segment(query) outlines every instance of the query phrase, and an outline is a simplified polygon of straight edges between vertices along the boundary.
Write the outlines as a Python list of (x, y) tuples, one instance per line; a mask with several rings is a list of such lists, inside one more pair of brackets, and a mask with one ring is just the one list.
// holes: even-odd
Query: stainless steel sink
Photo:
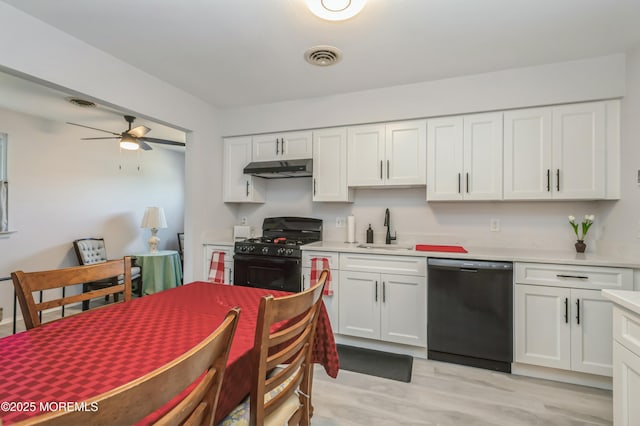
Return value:
[(377, 244), (367, 243), (363, 243), (356, 246), (359, 248), (369, 249), (384, 250), (412, 250), (413, 246), (404, 245), (390, 244)]

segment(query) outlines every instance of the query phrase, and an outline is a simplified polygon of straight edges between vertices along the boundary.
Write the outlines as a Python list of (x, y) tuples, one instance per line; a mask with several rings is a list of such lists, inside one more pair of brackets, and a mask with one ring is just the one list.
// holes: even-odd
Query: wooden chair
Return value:
[[(73, 241), (73, 245), (76, 256), (80, 265), (89, 265), (108, 261), (105, 243), (103, 238), (84, 238)], [(119, 284), (124, 280), (122, 276), (112, 277), (106, 280), (102, 280), (91, 282), (83, 283), (83, 292), (99, 289)], [(134, 266), (132, 261), (131, 274), (132, 283), (135, 283), (138, 295), (142, 297), (142, 283), (141, 268), (138, 266)], [(89, 308), (89, 300), (83, 301), (83, 311)], [(119, 301), (117, 292), (114, 296), (114, 302)], [(107, 295), (104, 300), (109, 300)]]
[[(322, 298), (323, 289), (328, 273), (325, 269), (314, 286), (305, 291), (288, 296), (276, 298), (270, 295), (263, 297), (260, 302), (257, 327), (252, 356), (253, 360), (252, 385), (249, 397), (244, 401), (217, 426), (239, 424), (248, 416), (250, 426), (294, 424), (309, 425), (311, 415), (311, 397), (313, 370), (311, 354)], [(282, 321), (287, 321), (287, 327), (274, 333), (270, 332), (271, 326)]]
[(239, 307), (230, 310), (222, 324), (200, 343), (176, 359), (148, 374), (117, 388), (87, 400), (86, 407), (98, 407), (98, 411), (84, 410), (51, 412), (15, 425), (45, 425), (49, 426), (84, 425), (97, 426), (135, 424), (150, 414), (161, 408), (195, 382), (199, 381), (186, 397), (158, 420), (155, 425), (212, 425), (231, 344), (239, 316)]
[[(27, 330), (41, 325), (39, 312), (52, 308), (90, 300), (94, 298), (124, 292), (124, 302), (131, 300), (131, 260), (129, 256), (122, 259), (90, 265), (73, 267), (61, 269), (26, 273), (22, 271), (14, 271), (11, 275)], [(122, 283), (70, 296), (63, 296), (57, 299), (36, 303), (33, 296), (33, 292), (66, 287), (92, 281), (104, 280), (123, 275)]]

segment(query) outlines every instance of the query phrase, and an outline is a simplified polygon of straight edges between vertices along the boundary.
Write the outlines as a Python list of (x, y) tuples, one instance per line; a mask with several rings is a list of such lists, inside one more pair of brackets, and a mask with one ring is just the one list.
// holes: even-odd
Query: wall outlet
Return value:
[(496, 232), (500, 231), (500, 220), (495, 218), (490, 220), (490, 231), (492, 232)]
[(346, 225), (346, 218), (344, 217), (337, 217), (336, 220), (336, 228), (344, 228)]
[(247, 225), (247, 217), (241, 217), (241, 225)]

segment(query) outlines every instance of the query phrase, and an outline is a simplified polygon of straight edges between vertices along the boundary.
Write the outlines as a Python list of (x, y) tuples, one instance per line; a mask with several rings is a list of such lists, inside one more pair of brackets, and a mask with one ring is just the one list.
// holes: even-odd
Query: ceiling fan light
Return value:
[(359, 13), (364, 7), (367, 0), (305, 0), (308, 8), (315, 15), (323, 19), (333, 21), (339, 21), (351, 18)]
[(120, 145), (121, 149), (131, 150), (137, 150), (141, 147), (140, 146), (137, 140), (131, 136), (130, 135), (126, 135), (121, 138)]

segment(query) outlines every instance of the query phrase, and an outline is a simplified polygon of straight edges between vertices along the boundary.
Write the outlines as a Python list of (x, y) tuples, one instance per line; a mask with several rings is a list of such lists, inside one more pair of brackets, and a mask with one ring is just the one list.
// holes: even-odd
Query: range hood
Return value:
[(311, 159), (297, 159), (293, 160), (264, 161), (258, 162), (250, 162), (244, 169), (242, 173), (268, 179), (286, 178), (303, 177), (311, 177), (313, 169)]

